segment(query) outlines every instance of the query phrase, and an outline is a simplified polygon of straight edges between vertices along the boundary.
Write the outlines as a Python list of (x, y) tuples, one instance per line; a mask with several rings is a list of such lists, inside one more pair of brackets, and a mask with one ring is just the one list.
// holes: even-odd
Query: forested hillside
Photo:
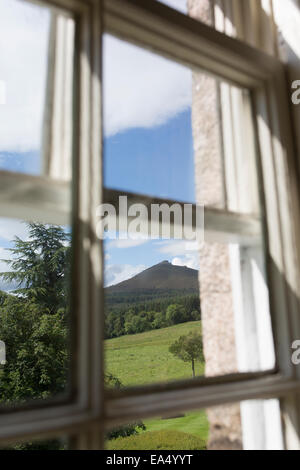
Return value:
[(144, 271), (131, 279), (110, 287), (106, 288), (106, 338), (111, 338), (129, 334), (134, 334), (190, 321), (200, 320), (200, 307), (198, 285), (198, 271), (186, 267), (174, 266), (166, 260)]

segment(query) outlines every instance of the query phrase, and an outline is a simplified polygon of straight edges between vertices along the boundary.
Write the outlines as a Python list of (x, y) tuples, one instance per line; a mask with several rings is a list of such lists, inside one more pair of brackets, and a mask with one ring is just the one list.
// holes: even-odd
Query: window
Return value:
[[(108, 0), (103, 2), (80, 0), (43, 1), (45, 6), (54, 8), (53, 13), (64, 19), (71, 17), (75, 24), (74, 59), (74, 102), (72, 114), (73, 140), (72, 144), (73, 166), (72, 190), (67, 182), (71, 174), (55, 165), (56, 156), (70, 153), (70, 141), (62, 139), (70, 130), (70, 99), (66, 98), (64, 112), (55, 106), (56, 98), (70, 94), (72, 65), (61, 67), (67, 62), (54, 55), (50, 61), (55, 67), (48, 88), (50, 99), (47, 105), (45, 143), (46, 178), (1, 170), (1, 216), (18, 217), (28, 220), (62, 223), (71, 215), (73, 234), (72, 313), (73, 317), (72, 340), (72, 393), (67, 400), (10, 412), (3, 412), (1, 417), (0, 442), (27, 440), (32, 437), (63, 436), (72, 432), (73, 447), (87, 449), (103, 448), (103, 432), (117, 425), (141, 418), (153, 417), (240, 401), (285, 396), (299, 390), (297, 372), (290, 360), (290, 348), (293, 336), (299, 332), (297, 316), (298, 268), (298, 254), (294, 249), (298, 234), (294, 214), (298, 213), (294, 173), (292, 140), (287, 119), (288, 114), (284, 69), (279, 61), (155, 1), (149, 0)], [(250, 277), (254, 304), (257, 290), (262, 295), (265, 276), (268, 286), (275, 345), (276, 367), (270, 367), (272, 357), (266, 367), (254, 367), (254, 371), (220, 377), (200, 378), (195, 380), (106, 393), (104, 389), (103, 352), (102, 342), (104, 325), (103, 272), (102, 246), (97, 237), (96, 209), (102, 203), (116, 202), (120, 192), (110, 188), (103, 188), (102, 157), (101, 82), (101, 45), (99, 38), (103, 32), (145, 48), (199, 71), (205, 71), (225, 83), (222, 92), (222, 101), (228, 99), (228, 85), (235, 87), (235, 105), (243, 106), (249, 142), (253, 139), (255, 147), (245, 146), (226, 124), (224, 136), (257, 158), (260, 199), (259, 215), (234, 207), (206, 207), (206, 234), (217, 234), (226, 243), (238, 242), (244, 248), (231, 250), (233, 268), (238, 272), (236, 290)], [(248, 246), (248, 241), (260, 231), (260, 223), (263, 227), (265, 244), (266, 273), (262, 266), (261, 253)], [(70, 59), (69, 24), (66, 20), (57, 31), (56, 41), (62, 41), (65, 59)], [(131, 192), (128, 205), (141, 200), (149, 205), (154, 198)], [(234, 152), (226, 154), (225, 162), (228, 167), (242, 163), (234, 160)], [(232, 177), (230, 184), (233, 190), (239, 185), (230, 168), (226, 174)], [(244, 311), (243, 298), (238, 309)], [(286, 413), (296, 410), (290, 405)], [(72, 214), (69, 209), (72, 192)]]

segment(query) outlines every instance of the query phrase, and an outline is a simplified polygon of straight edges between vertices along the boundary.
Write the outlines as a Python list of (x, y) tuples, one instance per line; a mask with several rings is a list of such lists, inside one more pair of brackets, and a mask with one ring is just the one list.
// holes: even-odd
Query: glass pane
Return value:
[(106, 437), (106, 448), (110, 450), (192, 450), (197, 451), (206, 449), (209, 431), (209, 425), (205, 411), (195, 411), (197, 412), (178, 413), (177, 416), (141, 420), (112, 430)]
[[(104, 157), (106, 186), (115, 189), (115, 205), (108, 210), (105, 247), (106, 259), (106, 371), (117, 379), (122, 387), (193, 378), (201, 375), (211, 376), (272, 369), (275, 362), (261, 225), (259, 221), (260, 207), (257, 182), (255, 145), (249, 91), (222, 83), (202, 72), (188, 69), (159, 56), (106, 35), (104, 46)], [(202, 226), (196, 218), (189, 226), (198, 229), (188, 238), (185, 213), (181, 206), (164, 204), (160, 211), (169, 210), (169, 218), (160, 217), (162, 227), (168, 229), (172, 224), (170, 212), (174, 212), (176, 232), (153, 236), (154, 202), (144, 207), (142, 194), (194, 203), (200, 208), (204, 206), (204, 241)], [(238, 221), (248, 220), (245, 214), (257, 221), (257, 234), (246, 237), (236, 228), (235, 212), (239, 214)], [(125, 195), (116, 202), (119, 190), (137, 193), (135, 207), (129, 205)], [(191, 346), (195, 351), (193, 358), (187, 351)]]
[[(191, 450), (195, 451), (210, 450), (284, 450), (279, 401), (273, 398), (272, 400), (253, 400), (214, 407), (198, 411), (177, 413), (176, 415), (146, 419), (120, 427), (111, 431), (106, 437), (106, 448), (112, 450)], [(194, 464), (197, 458), (202, 459), (196, 452), (193, 456)]]
[[(268, 298), (264, 277), (263, 263), (260, 250), (256, 248), (247, 249), (219, 244), (201, 244), (179, 240), (117, 240), (105, 240), (106, 318), (105, 342), (106, 356), (106, 371), (119, 381), (122, 387), (193, 378), (202, 375), (211, 376), (271, 369), (275, 361), (268, 304)], [(252, 292), (259, 293), (259, 304), (255, 303)], [(258, 352), (266, 347), (268, 353), (261, 358)], [(256, 327), (256, 336), (250, 339), (248, 333)]]
[(170, 345), (183, 335), (193, 334), (198, 341), (200, 350), (202, 345), (198, 280), (198, 253), (194, 243), (189, 247), (183, 241), (146, 241), (138, 246), (128, 246), (129, 240), (106, 241), (106, 282), (108, 286), (106, 290), (106, 364), (107, 372), (120, 380), (122, 386), (130, 386), (192, 377), (194, 375), (202, 375), (204, 371), (204, 360), (198, 357), (193, 370), (191, 364), (182, 361), (169, 351)]
[(104, 36), (104, 128), (105, 132), (104, 151), (105, 186), (165, 198), (191, 202), (195, 202), (194, 169), (194, 157), (191, 115), (192, 85), (192, 75), (189, 69), (108, 35)]
[(250, 91), (227, 85), (199, 71), (193, 70), (108, 35), (104, 39), (104, 182), (106, 187), (163, 198), (226, 209), (231, 212), (260, 215), (257, 175), (255, 141), (252, 118)]
[(70, 330), (70, 293), (71, 233), (69, 227), (29, 223), (11, 219), (0, 219), (0, 250), (1, 254), (0, 273), (0, 338), (5, 350), (5, 357), (0, 366), (0, 407), (23, 405), (30, 402), (64, 396), (69, 392)]
[[(71, 173), (71, 154), (72, 128), (71, 124), (73, 67), (72, 61), (74, 34), (74, 23), (64, 12), (64, 16), (57, 10), (53, 11), (49, 7), (23, 0), (0, 0), (0, 47), (1, 51), (0, 72), (0, 169), (37, 175), (44, 174), (58, 178), (64, 178)], [(52, 135), (52, 142), (48, 141)]]

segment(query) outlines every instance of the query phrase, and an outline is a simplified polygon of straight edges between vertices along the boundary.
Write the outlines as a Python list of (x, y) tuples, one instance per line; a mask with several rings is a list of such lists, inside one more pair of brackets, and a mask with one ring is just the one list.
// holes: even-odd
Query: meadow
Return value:
[[(168, 350), (170, 345), (182, 335), (186, 335), (191, 331), (198, 331), (201, 335), (201, 321), (195, 321), (181, 324), (161, 329), (133, 335), (128, 335), (117, 338), (106, 340), (105, 344), (106, 356), (106, 370), (113, 375), (118, 377), (123, 386), (134, 386), (176, 380), (192, 378), (192, 371), (191, 364), (183, 362), (172, 355)], [(204, 371), (204, 363), (196, 362), (196, 375), (203, 375)]]
[[(138, 334), (124, 336), (117, 338), (106, 340), (105, 344), (106, 356), (106, 370), (120, 379), (123, 386), (134, 386), (169, 381), (192, 378), (191, 364), (183, 362), (175, 357), (168, 351), (170, 344), (183, 335), (196, 330), (201, 334), (201, 320), (177, 325), (170, 327)], [(192, 450), (205, 448), (208, 436), (208, 423), (205, 411), (198, 411), (185, 414), (181, 417), (170, 419), (154, 419), (144, 420), (147, 429), (135, 436), (115, 439), (108, 442), (108, 449), (127, 449), (131, 450), (144, 449), (165, 449)], [(204, 363), (196, 362), (196, 375), (204, 375)]]

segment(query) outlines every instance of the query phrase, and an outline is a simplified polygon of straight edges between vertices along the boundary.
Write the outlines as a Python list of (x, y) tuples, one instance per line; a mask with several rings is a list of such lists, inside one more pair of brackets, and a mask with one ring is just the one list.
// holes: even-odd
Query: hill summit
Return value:
[(184, 266), (178, 266), (172, 265), (169, 261), (165, 260), (143, 271), (130, 279), (109, 287), (106, 289), (110, 293), (120, 293), (150, 290), (179, 290), (198, 291), (199, 287), (198, 280), (198, 271)]

